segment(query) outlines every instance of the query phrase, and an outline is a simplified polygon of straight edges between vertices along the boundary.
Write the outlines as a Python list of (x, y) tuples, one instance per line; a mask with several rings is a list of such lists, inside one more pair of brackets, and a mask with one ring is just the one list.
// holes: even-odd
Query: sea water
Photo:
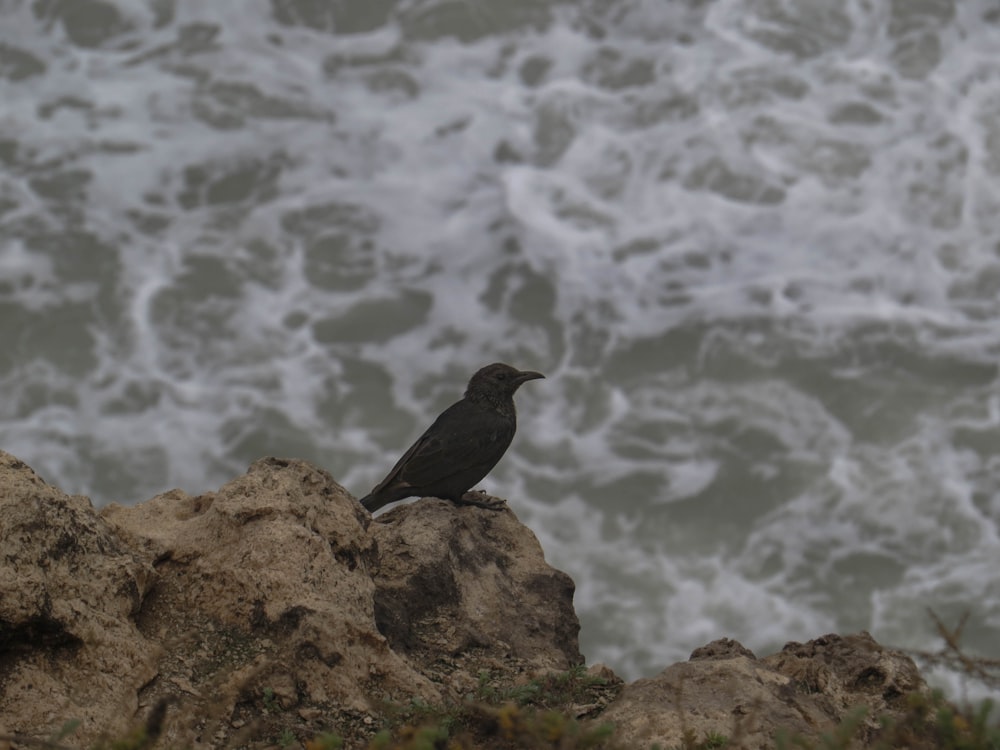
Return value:
[[(928, 650), (941, 647), (929, 610), (953, 627), (968, 612), (961, 641), (971, 654), (1000, 657), (1000, 389), (1000, 6), (989, 0), (608, 0), (580, 2), (233, 0), (74, 0), (67, 2), (0, 0), (0, 444), (59, 486), (101, 502), (135, 502), (176, 486), (193, 493), (214, 489), (262, 455), (301, 457), (324, 467), (360, 497), (483, 365), (498, 360), (547, 373), (517, 394), (521, 422), (513, 448), (481, 487), (504, 497), (540, 538), (549, 560), (576, 580), (583, 652), (630, 678), (654, 673), (713, 638), (733, 637), (761, 654), (829, 632), (868, 630), (886, 645)], [(983, 691), (945, 668), (933, 676), (958, 696)]]

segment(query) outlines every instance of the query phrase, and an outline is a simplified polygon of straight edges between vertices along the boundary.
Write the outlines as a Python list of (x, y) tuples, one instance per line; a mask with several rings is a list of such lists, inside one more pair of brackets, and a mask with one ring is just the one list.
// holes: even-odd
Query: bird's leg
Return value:
[(503, 510), (506, 506), (506, 500), (494, 497), (491, 501), (483, 500), (477, 500), (475, 496), (485, 497), (489, 497), (486, 492), (482, 490), (465, 492), (459, 500), (451, 500), (457, 505), (464, 505), (473, 506), (495, 511)]

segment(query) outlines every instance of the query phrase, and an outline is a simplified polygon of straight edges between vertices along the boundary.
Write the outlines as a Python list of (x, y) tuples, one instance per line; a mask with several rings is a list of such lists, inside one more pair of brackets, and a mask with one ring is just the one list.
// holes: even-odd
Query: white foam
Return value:
[[(81, 49), (26, 8), (7, 13), (0, 37), (45, 61), (47, 70), (22, 82), (2, 80), (2, 138), (16, 141), (16, 164), (3, 173), (0, 196), (17, 204), (0, 216), (0, 298), (29, 313), (31, 336), (0, 375), (7, 397), (0, 413), (0, 442), (61, 486), (105, 500), (136, 500), (176, 485), (197, 493), (224, 482), (262, 451), (303, 455), (331, 467), (348, 487), (363, 493), (482, 363), (502, 359), (549, 375), (518, 393), (522, 422), (515, 445), (484, 486), (510, 498), (555, 561), (575, 577), (586, 652), (631, 676), (652, 672), (715, 637), (731, 636), (758, 650), (836, 630), (867, 627), (879, 638), (919, 646), (934, 641), (920, 613), (926, 604), (975, 605), (981, 622), (996, 624), (1000, 611), (990, 566), (997, 549), (995, 358), (999, 267), (996, 260), (1000, 32), (974, 3), (956, 5), (954, 18), (922, 29), (940, 41), (940, 60), (925, 72), (888, 30), (926, 23), (903, 7), (851, 1), (817, 21), (808, 4), (775, 18), (761, 4), (724, 0), (699, 8), (620, 0), (584, 19), (576, 6), (551, 7), (552, 23), (500, 32), (506, 12), (476, 17), (485, 31), (477, 40), (417, 39), (403, 14), (364, 34), (278, 23), (267, 3), (182, 4), (158, 27), (148, 9), (121, 4), (132, 30), (102, 47)], [(89, 174), (75, 195), (53, 198), (44, 188), (74, 170)], [(113, 251), (77, 264), (84, 230)], [(326, 259), (333, 283), (316, 271), (316, 242), (333, 236)], [(82, 336), (94, 344), (72, 359), (65, 351)], [(83, 321), (56, 316), (70, 303)]]

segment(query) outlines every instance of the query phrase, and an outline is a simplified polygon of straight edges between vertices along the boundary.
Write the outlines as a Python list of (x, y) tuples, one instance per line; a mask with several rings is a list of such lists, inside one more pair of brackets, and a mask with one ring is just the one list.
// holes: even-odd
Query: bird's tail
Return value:
[(379, 509), (392, 502), (392, 498), (383, 496), (376, 493), (371, 493), (360, 500), (361, 505), (370, 512), (373, 513)]

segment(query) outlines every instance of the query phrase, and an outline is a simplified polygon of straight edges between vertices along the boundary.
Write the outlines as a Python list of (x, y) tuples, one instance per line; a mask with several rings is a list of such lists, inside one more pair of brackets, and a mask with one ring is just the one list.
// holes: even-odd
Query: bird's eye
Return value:
[(508, 376), (506, 372), (501, 372), (497, 374), (497, 378), (502, 380), (507, 379)]

